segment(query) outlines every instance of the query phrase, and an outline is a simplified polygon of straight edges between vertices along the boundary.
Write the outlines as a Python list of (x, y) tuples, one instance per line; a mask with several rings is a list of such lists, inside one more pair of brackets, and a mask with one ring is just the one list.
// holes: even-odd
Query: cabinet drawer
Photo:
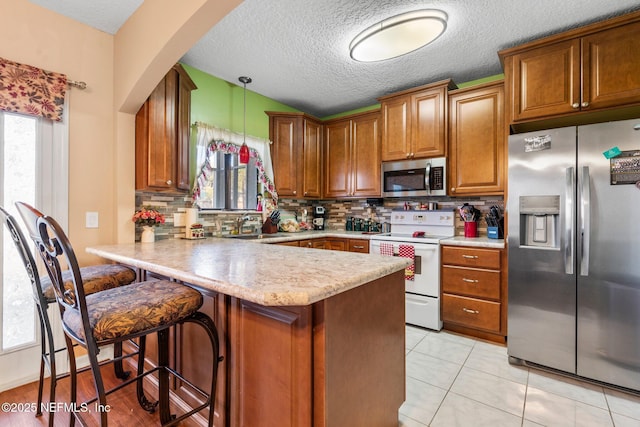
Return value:
[(487, 249), (463, 247), (443, 246), (442, 249), (442, 264), (450, 264), (471, 267), (475, 267), (495, 269), (500, 269), (500, 250), (494, 249)]
[(334, 250), (341, 251), (346, 251), (347, 249), (347, 243), (345, 239), (336, 238), (333, 238), (326, 240), (326, 245), (325, 243), (324, 249)]
[(349, 242), (348, 249), (350, 252), (369, 253), (369, 241), (361, 239), (350, 239)]
[(462, 294), (475, 297), (500, 300), (500, 271), (473, 269), (463, 267), (443, 266), (442, 273), (442, 283), (443, 293)]
[(500, 332), (500, 312), (501, 304), (494, 302), (459, 296), (452, 295), (444, 293), (443, 296), (443, 321), (450, 322), (477, 329), (481, 329), (493, 332)]

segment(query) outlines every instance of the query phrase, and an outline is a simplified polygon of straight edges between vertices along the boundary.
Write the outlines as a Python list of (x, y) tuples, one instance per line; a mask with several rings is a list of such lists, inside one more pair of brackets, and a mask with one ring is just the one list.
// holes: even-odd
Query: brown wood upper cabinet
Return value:
[(136, 190), (169, 191), (190, 191), (189, 174), (189, 144), (191, 91), (197, 88), (194, 83), (180, 64), (176, 64), (156, 87), (136, 115)]
[(328, 198), (343, 198), (372, 196), (379, 197), (381, 193), (380, 186), (380, 141), (379, 126), (380, 110), (356, 114), (325, 122), (325, 179), (324, 196)]
[(285, 197), (308, 198), (320, 198), (322, 194), (322, 141), (323, 127), (321, 122), (315, 118), (302, 113), (284, 113), (267, 111), (266, 113), (269, 117), (270, 138), (272, 142), (271, 151), (274, 173), (274, 183), (279, 195)]
[(519, 122), (552, 117), (572, 115), (640, 103), (640, 54), (640, 12), (630, 14), (584, 27), (498, 52), (504, 65), (510, 122)]
[(456, 87), (450, 79), (399, 92), (378, 98), (381, 103), (382, 119), (382, 161), (399, 160), (446, 156), (447, 91)]
[(449, 92), (449, 172), (450, 196), (485, 195), (501, 195), (504, 191), (506, 160), (506, 129), (504, 119), (504, 91), (503, 80)]

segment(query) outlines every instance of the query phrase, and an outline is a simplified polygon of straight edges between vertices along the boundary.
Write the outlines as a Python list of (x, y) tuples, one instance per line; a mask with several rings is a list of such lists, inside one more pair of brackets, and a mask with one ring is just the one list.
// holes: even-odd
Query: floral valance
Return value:
[(193, 189), (193, 200), (197, 200), (207, 179), (212, 173), (212, 168), (208, 160), (209, 154), (217, 151), (227, 154), (238, 153), (241, 145), (245, 142), (249, 148), (250, 158), (255, 159), (258, 175), (258, 180), (263, 184), (263, 191), (270, 193), (272, 199), (277, 204), (278, 197), (273, 180), (273, 170), (269, 148), (270, 140), (237, 133), (201, 122), (196, 122), (191, 129), (196, 138), (196, 156), (197, 174)]
[(13, 62), (0, 57), (0, 111), (15, 112), (48, 118), (55, 121), (62, 121), (65, 94), (67, 86), (67, 75), (43, 70), (32, 66)]
[[(273, 199), (277, 201), (278, 196), (276, 191), (275, 186), (265, 170), (265, 164), (257, 150), (250, 147), (249, 150), (250, 158), (254, 158), (258, 174), (258, 178), (263, 185), (266, 191), (270, 193)], [(208, 161), (204, 161), (200, 169), (193, 188), (193, 196), (194, 202), (199, 197), (201, 189), (205, 182), (208, 176), (212, 173), (213, 169)], [(207, 147), (207, 152), (219, 151), (226, 154), (238, 154), (240, 149), (240, 145), (220, 140), (212, 140)]]

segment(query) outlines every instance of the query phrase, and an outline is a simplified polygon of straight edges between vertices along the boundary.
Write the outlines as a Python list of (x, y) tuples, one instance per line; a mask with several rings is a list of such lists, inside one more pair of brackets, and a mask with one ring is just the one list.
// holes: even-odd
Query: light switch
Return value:
[(88, 228), (98, 228), (99, 224), (99, 217), (98, 212), (86, 212), (86, 223), (85, 227)]

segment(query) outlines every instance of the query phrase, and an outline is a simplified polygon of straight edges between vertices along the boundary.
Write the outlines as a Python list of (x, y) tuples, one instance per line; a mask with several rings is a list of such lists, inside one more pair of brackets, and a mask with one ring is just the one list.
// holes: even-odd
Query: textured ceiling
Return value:
[(92, 27), (111, 34), (115, 34), (120, 27), (138, 7), (142, 4), (144, 0), (28, 0), (32, 3), (39, 5)]
[[(502, 69), (496, 52), (501, 49), (640, 8), (639, 0), (435, 0), (429, 1), (407, 0), (246, 0), (216, 25), (182, 58), (181, 62), (238, 85), (238, 77), (245, 75), (253, 79), (248, 89), (319, 117), (375, 104), (377, 97), (400, 90), (448, 78), (460, 83), (502, 73)], [(372, 63), (358, 63), (349, 58), (348, 45), (359, 32), (382, 19), (408, 11), (436, 7), (449, 15), (446, 32), (432, 44), (404, 56), (390, 60)], [(133, 5), (132, 13), (141, 1), (30, 0), (108, 32), (115, 32), (122, 23), (123, 4)], [(82, 18), (70, 15), (69, 7), (60, 10), (60, 4), (71, 5)], [(112, 16), (116, 30), (108, 30), (103, 22)]]

